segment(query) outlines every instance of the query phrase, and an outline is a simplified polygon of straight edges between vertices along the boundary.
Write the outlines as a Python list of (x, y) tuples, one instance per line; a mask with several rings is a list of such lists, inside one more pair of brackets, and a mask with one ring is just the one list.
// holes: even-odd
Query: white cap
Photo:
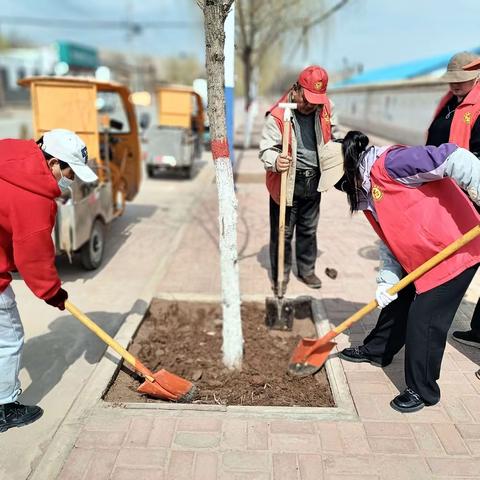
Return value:
[(98, 178), (91, 168), (87, 166), (88, 156), (87, 147), (80, 137), (70, 130), (62, 129), (54, 129), (43, 134), (43, 141), (42, 150), (54, 157), (68, 164), (79, 179), (85, 183), (96, 182)]
[(334, 186), (342, 177), (344, 173), (344, 162), (342, 150), (342, 144), (334, 141), (329, 141), (321, 149), (319, 157), (319, 163), (321, 174), (318, 189), (319, 192), (325, 192)]

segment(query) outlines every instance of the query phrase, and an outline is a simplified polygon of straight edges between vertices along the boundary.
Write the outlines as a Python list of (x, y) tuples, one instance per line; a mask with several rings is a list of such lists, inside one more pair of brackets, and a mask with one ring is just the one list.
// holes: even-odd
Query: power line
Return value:
[(166, 20), (162, 21), (130, 21), (92, 20), (60, 19), (33, 17), (8, 16), (0, 15), (0, 24), (10, 24), (32, 26), (43, 28), (59, 27), (87, 29), (116, 29), (120, 30), (124, 29), (131, 30), (135, 33), (139, 33), (146, 28), (185, 29), (197, 28), (201, 26), (202, 22), (184, 21), (176, 20), (170, 21)]

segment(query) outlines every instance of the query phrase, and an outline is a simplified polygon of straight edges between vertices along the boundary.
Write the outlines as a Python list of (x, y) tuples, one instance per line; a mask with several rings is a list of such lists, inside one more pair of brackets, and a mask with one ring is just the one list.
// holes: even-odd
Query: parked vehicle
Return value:
[(55, 128), (65, 128), (74, 131), (85, 141), (89, 154), (89, 164), (99, 177), (99, 181), (94, 184), (86, 184), (77, 179), (69, 193), (58, 200), (58, 210), (54, 238), (57, 254), (66, 253), (71, 260), (73, 253), (80, 253), (83, 267), (89, 270), (97, 269), (102, 263), (105, 245), (105, 226), (123, 213), (126, 201), (133, 199), (138, 192), (141, 179), (141, 160), (138, 130), (134, 107), (129, 98), (130, 92), (126, 87), (118, 83), (97, 81), (89, 78), (69, 77), (31, 77), (19, 81), (20, 85), (31, 89), (34, 136), (38, 138), (45, 132)]
[(157, 125), (150, 130), (148, 141), (148, 153), (146, 161), (147, 175), (152, 178), (158, 172), (164, 170), (171, 170), (182, 171), (189, 179), (192, 175), (194, 160), (201, 157), (203, 146), (203, 137), (205, 130), (205, 116), (202, 99), (192, 88), (181, 86), (162, 86), (156, 90), (157, 108)]

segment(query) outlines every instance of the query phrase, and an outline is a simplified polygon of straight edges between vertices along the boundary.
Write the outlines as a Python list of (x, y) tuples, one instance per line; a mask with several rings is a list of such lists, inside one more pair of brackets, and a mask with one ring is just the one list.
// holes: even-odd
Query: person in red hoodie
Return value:
[(61, 285), (55, 265), (55, 249), (52, 239), (52, 232), (55, 222), (57, 206), (55, 199), (67, 190), (76, 177), (85, 182), (95, 182), (98, 176), (87, 166), (88, 155), (86, 145), (75, 133), (62, 129), (55, 129), (44, 134), (38, 141), (9, 139), (0, 140), (0, 356), (0, 432), (31, 423), (41, 417), (43, 410), (38, 406), (21, 405), (17, 400), (21, 392), (18, 375), (20, 367), (24, 333), (11, 284), (11, 271), (18, 271), (29, 288), (35, 295), (50, 305), (64, 311), (68, 295)]

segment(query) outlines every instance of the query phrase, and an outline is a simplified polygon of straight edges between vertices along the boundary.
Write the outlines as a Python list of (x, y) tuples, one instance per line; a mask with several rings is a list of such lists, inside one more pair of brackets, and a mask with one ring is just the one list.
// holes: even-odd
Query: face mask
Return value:
[(73, 182), (74, 181), (66, 177), (62, 174), (62, 176), (60, 180), (58, 181), (58, 185), (62, 192), (68, 191), (71, 186), (72, 186)]

